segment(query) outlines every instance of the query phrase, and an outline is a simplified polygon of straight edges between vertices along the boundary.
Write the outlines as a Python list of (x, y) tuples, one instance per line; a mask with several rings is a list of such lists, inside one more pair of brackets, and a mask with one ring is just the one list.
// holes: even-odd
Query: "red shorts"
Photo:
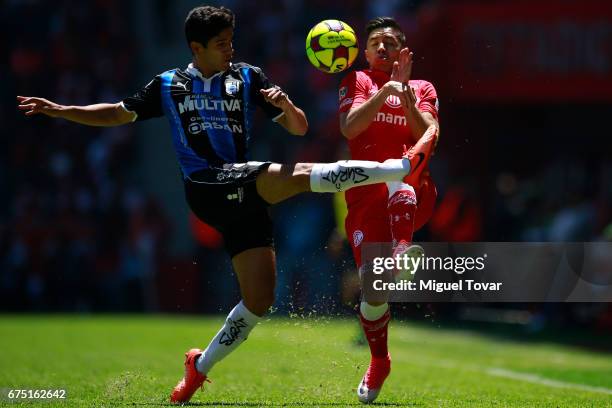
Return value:
[[(367, 195), (363, 195), (357, 201), (348, 203), (348, 212), (345, 222), (347, 237), (350, 243), (357, 266), (362, 267), (361, 249), (364, 243), (390, 243), (392, 240), (389, 217), (387, 212), (388, 190), (385, 183), (367, 186)], [(422, 178), (421, 185), (416, 189), (417, 203), (414, 231), (418, 230), (426, 224), (432, 215), (437, 195), (437, 191), (432, 179), (427, 176)]]

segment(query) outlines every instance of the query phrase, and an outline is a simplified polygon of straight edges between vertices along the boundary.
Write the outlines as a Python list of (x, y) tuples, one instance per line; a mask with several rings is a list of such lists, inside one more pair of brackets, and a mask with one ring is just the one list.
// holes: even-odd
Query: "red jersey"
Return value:
[[(368, 128), (356, 137), (348, 141), (352, 160), (364, 160), (383, 161), (390, 158), (399, 158), (403, 152), (403, 146), (410, 148), (416, 140), (408, 124), (399, 98), (391, 94), (387, 99)], [(363, 104), (390, 80), (390, 75), (381, 71), (363, 70), (350, 72), (340, 84), (339, 95), (339, 112), (344, 113)], [(417, 100), (416, 105), (419, 111), (428, 112), (437, 120), (438, 116), (438, 102), (436, 90), (431, 83), (423, 80), (410, 80), (409, 85), (414, 89)], [(368, 186), (352, 188), (346, 192), (346, 198), (349, 205), (368, 193)], [(420, 186), (414, 186), (416, 190)]]

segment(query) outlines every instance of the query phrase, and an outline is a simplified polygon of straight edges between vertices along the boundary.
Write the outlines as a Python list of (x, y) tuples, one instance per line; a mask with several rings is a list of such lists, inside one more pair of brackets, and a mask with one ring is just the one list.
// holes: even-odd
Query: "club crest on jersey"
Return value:
[(237, 94), (239, 90), (239, 81), (237, 80), (231, 79), (227, 79), (225, 82), (225, 91), (227, 95), (231, 95), (232, 96)]
[(392, 108), (397, 108), (401, 106), (401, 101), (399, 97), (395, 95), (390, 95), (386, 98), (385, 103), (386, 105)]
[(339, 100), (341, 100), (345, 97), (346, 97), (348, 91), (348, 87), (344, 86), (339, 89)]

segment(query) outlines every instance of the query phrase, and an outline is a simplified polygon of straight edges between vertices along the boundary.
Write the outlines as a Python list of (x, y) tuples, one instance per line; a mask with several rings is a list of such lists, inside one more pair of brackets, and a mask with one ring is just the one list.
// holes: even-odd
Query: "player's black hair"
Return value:
[(377, 29), (390, 27), (396, 29), (400, 34), (399, 38), (403, 46), (406, 42), (406, 38), (404, 33), (400, 26), (394, 18), (390, 17), (376, 17), (367, 23), (365, 28), (368, 38), (371, 32)]
[(234, 14), (230, 9), (223, 7), (216, 7), (215, 6), (200, 6), (193, 9), (189, 12), (185, 21), (185, 33), (188, 45), (193, 41), (200, 42), (205, 48), (211, 38), (217, 35), (226, 28), (235, 26), (235, 18)]

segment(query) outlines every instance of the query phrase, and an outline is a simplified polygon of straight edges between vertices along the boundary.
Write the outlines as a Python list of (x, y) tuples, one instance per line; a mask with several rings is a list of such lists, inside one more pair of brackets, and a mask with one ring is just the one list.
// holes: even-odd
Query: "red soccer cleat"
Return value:
[(416, 144), (409, 149), (404, 151), (403, 157), (408, 159), (410, 162), (410, 173), (404, 177), (403, 182), (415, 187), (419, 185), (419, 180), (423, 171), (426, 167), (435, 146), (438, 133), (438, 129), (435, 125), (431, 125), (425, 132)]
[(391, 360), (388, 354), (385, 358), (376, 358), (372, 357), (370, 364), (362, 380), (357, 389), (358, 400), (363, 403), (371, 403), (376, 399), (380, 392), (384, 382), (391, 370)]
[(205, 381), (210, 382), (205, 375), (197, 371), (195, 364), (202, 353), (202, 350), (194, 348), (185, 353), (185, 374), (183, 379), (176, 385), (171, 394), (170, 399), (171, 403), (183, 403), (189, 401), (198, 388), (202, 388)]

